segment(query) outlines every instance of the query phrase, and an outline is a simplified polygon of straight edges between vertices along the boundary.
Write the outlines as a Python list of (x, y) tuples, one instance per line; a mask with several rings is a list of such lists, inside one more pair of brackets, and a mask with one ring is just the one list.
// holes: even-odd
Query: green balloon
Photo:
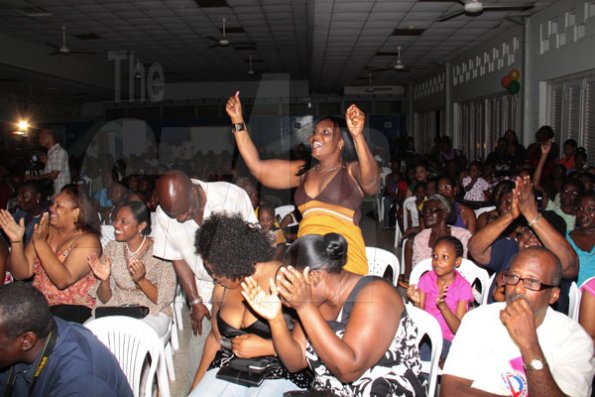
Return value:
[(508, 93), (513, 94), (513, 95), (518, 93), (520, 90), (521, 86), (519, 82), (517, 81), (511, 81), (507, 88)]

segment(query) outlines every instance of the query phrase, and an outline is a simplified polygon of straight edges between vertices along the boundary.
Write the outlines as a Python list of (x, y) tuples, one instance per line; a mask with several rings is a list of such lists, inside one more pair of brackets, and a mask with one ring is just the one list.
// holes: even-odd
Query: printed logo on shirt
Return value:
[(522, 357), (516, 357), (518, 358), (508, 361), (512, 369), (505, 371), (501, 374), (506, 388), (512, 397), (529, 397), (528, 388), (528, 384), (526, 375), (524, 370), (524, 366), (523, 362)]

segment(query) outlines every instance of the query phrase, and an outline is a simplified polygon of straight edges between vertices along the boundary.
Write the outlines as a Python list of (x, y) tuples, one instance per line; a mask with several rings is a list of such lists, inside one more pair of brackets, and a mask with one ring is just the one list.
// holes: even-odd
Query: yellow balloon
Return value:
[(520, 75), (520, 71), (517, 69), (512, 69), (509, 74), (509, 76), (513, 81), (517, 81), (519, 79)]

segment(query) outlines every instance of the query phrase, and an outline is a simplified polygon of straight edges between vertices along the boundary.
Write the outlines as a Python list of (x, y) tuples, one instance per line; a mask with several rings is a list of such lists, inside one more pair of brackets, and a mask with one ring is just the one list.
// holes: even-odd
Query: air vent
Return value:
[(229, 7), (225, 0), (195, 0), (195, 1), (199, 7), (204, 8), (206, 8)]
[(49, 17), (54, 15), (41, 7), (29, 7), (27, 8), (12, 9), (16, 12), (28, 17)]
[(423, 34), (425, 30), (426, 29), (395, 29), (392, 34), (392, 36), (419, 36)]
[(101, 39), (102, 37), (96, 34), (92, 33), (84, 33), (82, 34), (74, 34), (74, 37), (76, 37), (80, 39), (81, 40), (94, 40)]

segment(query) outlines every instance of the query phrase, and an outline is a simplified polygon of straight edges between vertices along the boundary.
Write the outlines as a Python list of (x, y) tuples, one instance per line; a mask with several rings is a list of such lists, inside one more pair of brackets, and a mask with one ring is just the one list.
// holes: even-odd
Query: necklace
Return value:
[(316, 169), (317, 172), (322, 173), (326, 173), (334, 171), (342, 167), (342, 164), (339, 165), (334, 167), (333, 167), (325, 169), (321, 169), (320, 165), (317, 165), (315, 169)]
[(144, 244), (146, 240), (146, 235), (144, 235), (141, 243), (139, 246), (135, 251), (131, 251), (131, 250), (129, 247), (128, 242), (126, 245), (127, 253), (132, 256), (136, 256), (136, 254), (140, 251)]

